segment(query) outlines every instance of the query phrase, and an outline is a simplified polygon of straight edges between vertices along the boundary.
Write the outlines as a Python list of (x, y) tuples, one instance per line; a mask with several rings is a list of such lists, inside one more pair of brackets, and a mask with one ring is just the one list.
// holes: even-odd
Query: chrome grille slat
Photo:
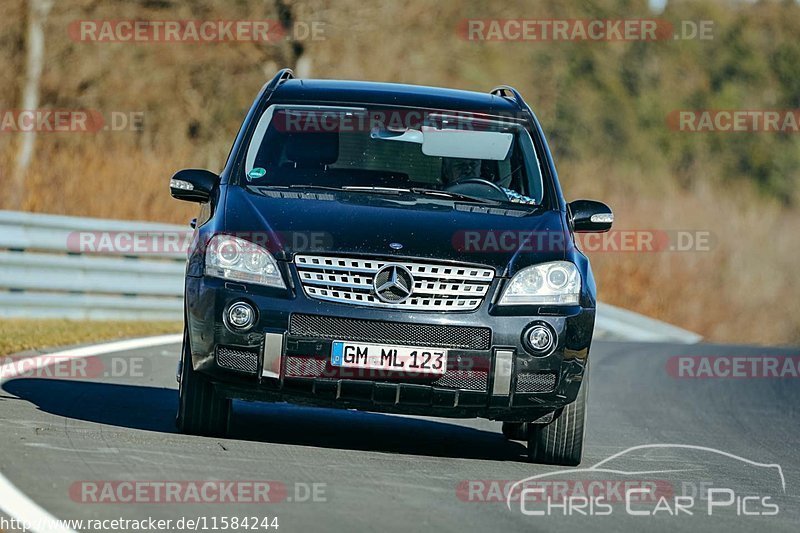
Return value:
[[(445, 275), (447, 279), (463, 281), (491, 281), (495, 275), (491, 269), (459, 268), (447, 268), (426, 266), (402, 261), (396, 261), (370, 262), (376, 266), (371, 268), (363, 267), (344, 266), (331, 263), (322, 263), (318, 264), (307, 262), (304, 263), (298, 262), (296, 257), (296, 264), (300, 267), (317, 271), (322, 270), (336, 270), (368, 274), (374, 274), (381, 268), (387, 264), (397, 264), (402, 265), (409, 269), (416, 278), (423, 278), (440, 279)], [(476, 271), (481, 272), (486, 272), (486, 274), (471, 274)]]
[(315, 285), (335, 287), (344, 288), (367, 289), (371, 288), (371, 283), (359, 283), (340, 281), (323, 280), (301, 277), (302, 281), (309, 284)]
[(433, 288), (428, 286), (432, 283), (426, 282), (416, 282), (414, 285), (414, 294), (450, 295), (484, 296), (488, 290), (488, 285), (475, 285), (460, 287), (458, 284), (444, 283), (439, 282), (435, 283)]
[(407, 267), (415, 277), (442, 279), (464, 281), (491, 281), (494, 277), (494, 271), (490, 269), (459, 266), (423, 265), (415, 263), (408, 263), (400, 261), (396, 263)]
[[(294, 260), (301, 284), (307, 296), (317, 299), (334, 302), (406, 310), (445, 310), (468, 311), (477, 309), (483, 302), (494, 279), (495, 273), (493, 269), (460, 264), (443, 264), (404, 260), (347, 258), (317, 255), (297, 255)], [(413, 293), (402, 303), (383, 302), (373, 293), (373, 281), (376, 274), (386, 265), (402, 265), (414, 276)]]
[(380, 268), (369, 269), (365, 268), (349, 268), (328, 266), (324, 265), (308, 264), (302, 264), (303, 268), (322, 270), (338, 268), (352, 272), (358, 272), (372, 274), (376, 273)]

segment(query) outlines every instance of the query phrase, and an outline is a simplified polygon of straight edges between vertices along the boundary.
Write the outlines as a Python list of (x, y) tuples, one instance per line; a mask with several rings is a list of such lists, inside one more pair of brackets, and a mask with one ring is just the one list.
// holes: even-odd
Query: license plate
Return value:
[(332, 343), (331, 366), (404, 372), (415, 374), (428, 374), (441, 375), (445, 373), (447, 366), (447, 350), (439, 348), (412, 347), (404, 346), (356, 343), (344, 341), (336, 341)]

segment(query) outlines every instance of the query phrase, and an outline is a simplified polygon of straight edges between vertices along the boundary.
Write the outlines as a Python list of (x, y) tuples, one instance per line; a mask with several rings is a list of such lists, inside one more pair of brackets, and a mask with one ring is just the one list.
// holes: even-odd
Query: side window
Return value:
[(528, 174), (527, 183), (521, 184), (523, 193), (539, 202), (543, 200), (543, 188), (542, 173), (532, 140), (527, 130), (522, 127), (518, 136), (519, 144), (524, 161), (524, 166), (526, 171), (522, 175)]
[(514, 166), (515, 166), (513, 154), (511, 155), (513, 156), (501, 161), (497, 161), (497, 167), (498, 173), (497, 184), (502, 187), (510, 189), (514, 189), (517, 185), (518, 180), (514, 174)]

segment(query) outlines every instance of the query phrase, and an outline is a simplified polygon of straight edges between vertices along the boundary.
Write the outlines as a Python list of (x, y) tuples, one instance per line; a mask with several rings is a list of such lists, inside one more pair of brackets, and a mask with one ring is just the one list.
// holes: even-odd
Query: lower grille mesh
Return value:
[(491, 330), (487, 328), (460, 326), (445, 326), (425, 324), (416, 324), (319, 316), (315, 315), (293, 314), (290, 319), (289, 334), (294, 335), (333, 340), (346, 340), (360, 342), (372, 342), (384, 344), (397, 344), (419, 346), (479, 350), (488, 350), (491, 342)]
[(521, 374), (517, 376), (516, 392), (527, 393), (550, 392), (555, 388), (556, 379), (556, 375), (551, 373), (535, 373), (531, 374)]
[[(488, 387), (488, 371), (476, 370), (453, 370), (448, 371), (436, 380), (427, 383), (433, 386), (444, 388), (477, 391), (486, 391)], [(285, 376), (291, 378), (297, 377), (308, 378), (337, 378), (336, 371), (327, 368), (327, 360), (307, 357), (287, 356), (285, 362)], [(369, 380), (383, 381), (380, 376), (366, 378)], [(369, 376), (369, 371), (363, 370), (365, 376)], [(353, 372), (359, 372), (356, 368)]]
[(216, 352), (217, 363), (222, 367), (228, 369), (251, 374), (257, 374), (258, 370), (258, 351), (235, 347), (225, 346), (218, 346)]
[(449, 388), (478, 391), (486, 391), (488, 384), (488, 372), (484, 371), (466, 370), (449, 370), (441, 377), (432, 383), (433, 385), (445, 388)]

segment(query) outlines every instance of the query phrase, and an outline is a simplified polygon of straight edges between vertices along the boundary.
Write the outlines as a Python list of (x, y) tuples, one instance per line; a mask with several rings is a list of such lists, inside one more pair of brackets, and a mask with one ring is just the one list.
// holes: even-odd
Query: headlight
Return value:
[(228, 235), (216, 235), (210, 240), (206, 250), (205, 263), (205, 275), (280, 288), (286, 287), (276, 261), (270, 253), (263, 248), (251, 242)]
[(581, 278), (577, 267), (572, 263), (565, 261), (559, 261), (527, 267), (521, 270), (513, 277), (506, 287), (497, 305), (531, 305), (546, 304), (563, 305), (578, 304), (581, 290)]

